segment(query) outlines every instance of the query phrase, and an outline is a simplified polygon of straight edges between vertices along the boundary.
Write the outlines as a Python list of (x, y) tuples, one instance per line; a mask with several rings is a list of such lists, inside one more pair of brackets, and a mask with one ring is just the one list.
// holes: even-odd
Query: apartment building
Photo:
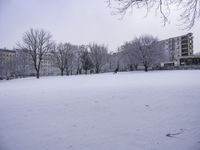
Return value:
[(181, 57), (185, 57), (192, 56), (193, 54), (193, 35), (192, 33), (188, 33), (188, 34), (180, 36), (167, 39), (163, 40), (159, 42), (162, 50), (164, 51), (164, 57), (163, 62), (172, 62), (176, 63), (177, 66), (179, 62), (179, 60)]

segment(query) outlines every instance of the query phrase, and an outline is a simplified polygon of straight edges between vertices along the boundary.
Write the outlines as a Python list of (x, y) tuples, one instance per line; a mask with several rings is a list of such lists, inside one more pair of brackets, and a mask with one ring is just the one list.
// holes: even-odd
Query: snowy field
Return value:
[(0, 150), (200, 150), (200, 71), (158, 71), (153, 72), (134, 72), (114, 74), (110, 73), (95, 75), (86, 75), (63, 77), (43, 77), (38, 80), (34, 78), (19, 79), (7, 81), (0, 81)]

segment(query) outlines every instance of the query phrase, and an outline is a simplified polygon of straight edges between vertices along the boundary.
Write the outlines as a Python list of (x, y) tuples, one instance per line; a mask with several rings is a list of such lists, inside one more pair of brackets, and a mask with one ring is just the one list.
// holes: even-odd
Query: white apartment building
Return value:
[(176, 37), (175, 37), (160, 41), (161, 49), (162, 50), (164, 51), (164, 57), (163, 61), (166, 62), (171, 62), (178, 63), (180, 58), (183, 57), (192, 56), (193, 54), (193, 35), (192, 33), (188, 33), (188, 34)]

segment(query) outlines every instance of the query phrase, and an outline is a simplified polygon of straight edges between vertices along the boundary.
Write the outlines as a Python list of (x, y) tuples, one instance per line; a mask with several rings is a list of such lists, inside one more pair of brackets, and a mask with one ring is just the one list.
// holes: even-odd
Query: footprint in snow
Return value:
[(165, 135), (168, 137), (172, 137), (175, 138), (175, 137), (184, 133), (184, 130), (182, 129), (180, 129), (180, 132), (173, 133), (169, 133)]

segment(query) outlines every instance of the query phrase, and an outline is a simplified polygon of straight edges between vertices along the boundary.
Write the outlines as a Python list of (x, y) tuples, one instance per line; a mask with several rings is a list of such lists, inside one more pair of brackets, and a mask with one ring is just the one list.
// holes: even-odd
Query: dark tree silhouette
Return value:
[(110, 7), (115, 6), (116, 8), (115, 12), (116, 14), (120, 14), (123, 16), (129, 9), (133, 10), (135, 8), (146, 8), (147, 12), (148, 13), (151, 8), (155, 9), (159, 11), (162, 17), (164, 25), (168, 22), (168, 18), (172, 9), (169, 8), (174, 7), (180, 10), (181, 10), (179, 20), (184, 29), (189, 29), (193, 27), (195, 23), (195, 22), (200, 16), (200, 0), (107, 0), (108, 4)]

